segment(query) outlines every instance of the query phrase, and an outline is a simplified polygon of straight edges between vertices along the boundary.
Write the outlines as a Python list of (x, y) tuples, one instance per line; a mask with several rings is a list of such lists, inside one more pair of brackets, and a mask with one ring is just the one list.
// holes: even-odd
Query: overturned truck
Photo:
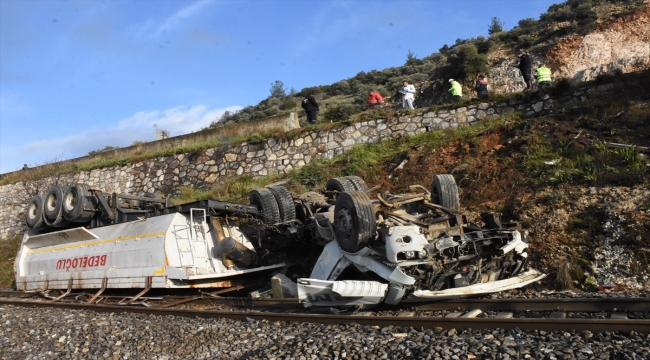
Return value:
[(123, 194), (105, 193), (81, 184), (75, 184), (69, 187), (53, 186), (46, 194), (35, 196), (26, 207), (26, 223), (29, 228), (24, 235), (15, 264), (16, 289), (23, 290), (134, 288), (228, 288), (259, 283), (257, 274), (283, 268), (285, 264), (261, 264), (253, 246), (236, 223), (235, 219), (260, 216), (257, 207), (210, 200), (193, 202), (177, 206), (170, 206), (166, 199), (158, 199), (152, 193), (142, 197)]
[(377, 188), (369, 189), (361, 178), (352, 176), (330, 179), (325, 188), (294, 196), (283, 186), (275, 185), (253, 190), (250, 195), (250, 206), (214, 201), (201, 201), (179, 206), (169, 206), (165, 199), (105, 193), (78, 185), (49, 191), (46, 195), (32, 200), (27, 208), (26, 221), (31, 229), (26, 232), (16, 263), (16, 285), (21, 290), (88, 288), (152, 287), (165, 288), (222, 287), (251, 284), (250, 272), (269, 273), (284, 267), (284, 263), (270, 264), (260, 261), (255, 248), (236, 224), (238, 219), (255, 217), (264, 226), (292, 237), (297, 237), (323, 245), (323, 249), (308, 278), (297, 279), (299, 300), (307, 306), (349, 306), (438, 300), (514, 289), (542, 279), (545, 275), (529, 268), (527, 253), (529, 238), (515, 223), (501, 221), (497, 213), (482, 213), (482, 226), (471, 222), (459, 210), (458, 189), (452, 175), (435, 175), (430, 189), (415, 184), (407, 194), (381, 193)]

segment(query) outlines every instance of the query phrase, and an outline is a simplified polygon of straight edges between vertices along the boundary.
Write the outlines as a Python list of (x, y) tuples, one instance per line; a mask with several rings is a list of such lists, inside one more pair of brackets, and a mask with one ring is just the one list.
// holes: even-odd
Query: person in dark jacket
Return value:
[(483, 99), (488, 97), (488, 83), (484, 76), (483, 75), (479, 75), (477, 79), (475, 89), (479, 98)]
[(314, 98), (313, 93), (309, 93), (302, 101), (301, 107), (306, 111), (307, 121), (311, 124), (317, 124), (317, 116), (319, 109), (319, 105)]
[(530, 55), (527, 53), (523, 53), (520, 49), (517, 53), (517, 57), (519, 58), (519, 63), (517, 66), (520, 70), (526, 84), (528, 90), (532, 90), (533, 87), (531, 74), (532, 70), (532, 61)]

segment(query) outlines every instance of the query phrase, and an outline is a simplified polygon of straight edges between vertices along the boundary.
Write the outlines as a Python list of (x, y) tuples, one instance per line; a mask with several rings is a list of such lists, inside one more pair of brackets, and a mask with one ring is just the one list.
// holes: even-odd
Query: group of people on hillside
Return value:
[[(415, 96), (416, 91), (414, 86), (408, 83), (405, 79), (403, 82), (403, 87), (398, 91), (402, 96), (402, 107), (405, 109), (414, 109), (413, 103)], [(383, 98), (379, 93), (374, 90), (369, 90), (368, 107), (373, 108), (383, 105)]]
[[(519, 59), (518, 67), (526, 85), (526, 90), (533, 90), (532, 73), (532, 60), (529, 54), (519, 51), (518, 51), (516, 55)], [(535, 76), (540, 89), (552, 86), (551, 70), (544, 64), (540, 64), (535, 72)], [(478, 75), (475, 86), (478, 98), (488, 98), (488, 83), (484, 75)], [(450, 87), (449, 91), (452, 96), (452, 102), (459, 101), (462, 97), (462, 87), (458, 82), (453, 79), (449, 79)]]
[[(518, 66), (526, 86), (526, 90), (529, 91), (533, 89), (532, 75), (532, 60), (529, 54), (519, 50), (516, 54), (519, 60)], [(314, 98), (313, 93), (309, 93), (302, 101), (302, 107), (305, 111), (307, 115), (307, 119), (310, 124), (316, 124), (319, 105)], [(413, 85), (404, 80), (402, 88), (398, 91), (402, 96), (402, 107), (405, 109), (414, 109), (413, 103), (416, 91)], [(540, 89), (552, 86), (551, 70), (544, 64), (540, 64), (535, 72), (535, 76)], [(488, 97), (488, 83), (484, 75), (478, 75), (475, 86), (478, 98), (484, 99)], [(462, 88), (461, 84), (452, 78), (448, 80), (450, 87), (448, 91), (451, 92), (452, 102), (456, 102), (462, 100)], [(381, 106), (384, 100), (380, 94), (374, 90), (369, 90), (368, 108), (375, 108)]]

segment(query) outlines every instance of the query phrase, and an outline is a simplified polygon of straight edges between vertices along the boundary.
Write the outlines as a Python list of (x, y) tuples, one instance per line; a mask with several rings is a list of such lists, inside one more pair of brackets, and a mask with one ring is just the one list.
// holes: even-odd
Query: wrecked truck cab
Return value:
[(304, 215), (301, 221), (302, 230), (318, 243), (326, 244), (309, 277), (298, 279), (299, 300), (306, 306), (348, 306), (441, 300), (490, 293), (518, 288), (542, 279), (546, 276), (528, 267), (528, 236), (513, 223), (502, 223), (497, 213), (482, 213), (483, 227), (472, 223), (459, 212), (458, 188), (452, 175), (444, 174), (434, 177), (430, 190), (419, 186), (411, 186), (411, 193), (397, 195), (377, 192), (375, 200), (369, 197), (367, 185), (344, 178), (337, 178), (329, 181), (325, 191), (302, 194), (296, 200), (297, 212)]

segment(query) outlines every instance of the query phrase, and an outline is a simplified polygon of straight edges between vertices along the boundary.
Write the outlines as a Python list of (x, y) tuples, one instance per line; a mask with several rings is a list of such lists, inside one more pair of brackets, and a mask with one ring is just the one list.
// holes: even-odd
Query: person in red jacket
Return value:
[(383, 99), (381, 95), (373, 90), (370, 90), (369, 93), (368, 103), (368, 107), (371, 108), (377, 107), (383, 104)]

